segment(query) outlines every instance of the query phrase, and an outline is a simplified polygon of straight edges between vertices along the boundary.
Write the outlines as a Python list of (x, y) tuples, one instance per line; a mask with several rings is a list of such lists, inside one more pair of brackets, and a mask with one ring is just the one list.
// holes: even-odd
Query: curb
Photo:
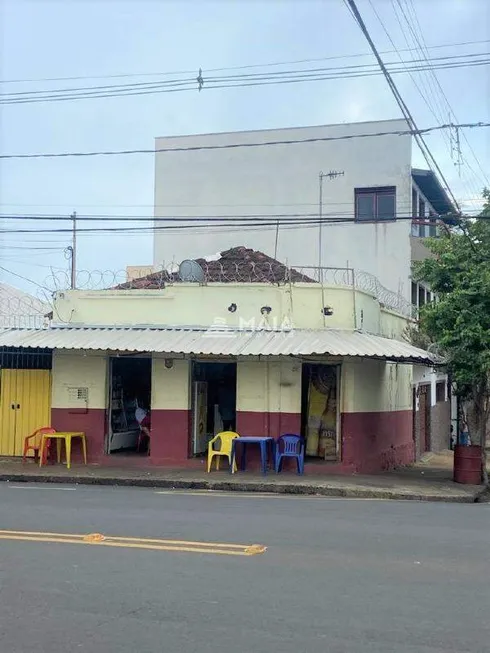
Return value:
[(475, 499), (475, 503), (489, 503), (490, 501), (490, 487), (486, 487), (479, 491)]
[(292, 495), (377, 499), (407, 501), (457, 503), (478, 503), (488, 500), (488, 490), (484, 488), (470, 494), (457, 496), (450, 494), (420, 494), (380, 488), (348, 488), (310, 485), (288, 484), (278, 484), (267, 482), (233, 482), (208, 480), (190, 480), (118, 477), (63, 476), (26, 474), (0, 474), (0, 482), (68, 484), (152, 488), (180, 490), (199, 490), (250, 493), (262, 493)]

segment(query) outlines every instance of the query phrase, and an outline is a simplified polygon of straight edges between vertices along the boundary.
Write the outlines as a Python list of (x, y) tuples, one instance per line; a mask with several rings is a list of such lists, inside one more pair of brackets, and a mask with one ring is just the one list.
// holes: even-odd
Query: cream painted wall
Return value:
[(267, 383), (266, 362), (260, 361), (239, 361), (237, 364), (237, 411), (250, 411), (255, 412), (268, 411), (268, 400)]
[(355, 326), (357, 329), (376, 334), (380, 332), (380, 327), (381, 315), (379, 302), (371, 295), (365, 292), (358, 291), (355, 295), (355, 299), (356, 317)]
[(152, 364), (152, 389), (151, 410), (162, 409), (186, 410), (190, 409), (189, 388), (190, 377), (189, 379), (190, 362), (186, 360), (173, 359), (173, 366), (169, 369), (165, 367), (165, 359), (160, 357), (154, 357)]
[(301, 412), (301, 363), (297, 361), (277, 361), (239, 361), (237, 365), (237, 411), (264, 412), (280, 412), (297, 413)]
[(297, 413), (301, 413), (301, 362), (297, 361), (283, 360), (285, 361), (269, 362), (269, 372), (270, 403), (269, 412), (276, 412)]
[[(323, 298), (325, 305), (332, 307), (334, 315), (323, 318), (321, 288), (316, 284), (298, 284), (291, 286), (274, 286), (270, 284), (224, 284), (200, 286), (195, 284), (177, 284), (161, 290), (103, 291), (69, 291), (58, 294), (55, 299), (55, 323), (75, 325), (152, 325), (209, 326), (214, 325), (246, 328), (271, 327), (320, 328), (324, 327), (351, 329), (356, 327), (371, 333), (385, 332), (389, 336), (406, 324), (406, 320), (386, 311), (381, 311), (379, 302), (369, 294), (363, 291), (354, 292), (351, 288), (339, 287), (325, 287)], [(263, 316), (260, 309), (264, 306), (271, 306), (270, 316)], [(234, 302), (238, 309), (233, 313), (227, 309)], [(357, 318), (354, 322), (354, 304)]]
[[(345, 361), (342, 365), (342, 412), (377, 412), (412, 409), (412, 367), (408, 365), (399, 365), (366, 359)], [(301, 413), (301, 362), (287, 359), (283, 361), (269, 360), (237, 361), (237, 411), (280, 412)], [(107, 381), (108, 359), (104, 354), (89, 352), (85, 355), (77, 353), (54, 352), (53, 357), (53, 385), (52, 408), (83, 407), (79, 404), (74, 404), (70, 394), (70, 388), (88, 388), (88, 409), (105, 409), (107, 405)], [(152, 366), (152, 409), (165, 409), (186, 410), (190, 408), (189, 361), (173, 359), (173, 368), (165, 368), (165, 358), (154, 356)], [(417, 376), (418, 381), (422, 380), (422, 376)]]
[[(355, 135), (408, 129), (405, 120), (382, 121), (268, 130), (183, 136), (156, 139), (156, 148), (186, 148), (286, 140), (331, 139), (322, 141), (273, 146), (155, 153), (155, 216), (168, 215), (168, 206), (172, 206), (172, 214), (177, 217), (193, 214), (203, 216), (258, 214), (273, 217), (279, 213), (317, 213), (319, 171), (342, 170), (344, 175), (333, 180), (324, 179), (323, 188), (323, 215), (333, 217), (354, 215), (354, 189), (381, 186), (396, 186), (398, 215), (408, 215), (411, 211), (411, 137), (396, 135), (343, 139)], [(322, 259), (325, 265), (336, 267), (350, 266), (376, 275), (383, 285), (395, 291), (402, 290), (408, 300), (410, 291), (410, 221), (402, 220), (395, 223), (333, 224), (324, 226)], [(188, 258), (198, 258), (241, 245), (254, 248), (274, 257), (276, 228), (263, 226), (256, 230), (250, 228), (239, 233), (227, 228), (203, 230), (189, 229), (177, 233), (166, 230), (156, 232), (154, 240), (154, 265), (159, 266)], [(298, 266), (318, 265), (318, 227), (280, 229), (276, 259)]]
[[(195, 284), (178, 284), (161, 290), (101, 291), (92, 292), (68, 291), (60, 294), (55, 298), (56, 320), (72, 324), (115, 325), (134, 325), (139, 324), (207, 326), (218, 323), (230, 326), (253, 327), (266, 323), (278, 329), (283, 324), (314, 328), (323, 324), (321, 313), (321, 291), (319, 287), (306, 284), (299, 288), (294, 288), (292, 295), (286, 286), (279, 287), (268, 284), (258, 284), (242, 285), (225, 283), (202, 286)], [(329, 323), (338, 327), (352, 325), (352, 291), (344, 288), (334, 288), (327, 296), (335, 311)], [(260, 310), (263, 306), (270, 306), (273, 312), (265, 319)], [(234, 314), (227, 309), (233, 302), (238, 306)]]
[(412, 365), (407, 365), (390, 363), (374, 360), (363, 359), (347, 361), (342, 365), (342, 387), (343, 391), (342, 402), (342, 410), (347, 413), (360, 412), (386, 412), (412, 409)]
[(405, 318), (389, 310), (382, 308), (380, 312), (380, 327), (379, 331), (380, 335), (390, 338), (393, 338), (401, 340), (405, 340), (405, 332), (407, 327), (412, 321)]
[(106, 409), (108, 401), (107, 382), (108, 358), (104, 353), (78, 352), (71, 352), (55, 351), (53, 355), (52, 384), (52, 408), (83, 408), (87, 404), (74, 398), (76, 388), (88, 388), (88, 409)]

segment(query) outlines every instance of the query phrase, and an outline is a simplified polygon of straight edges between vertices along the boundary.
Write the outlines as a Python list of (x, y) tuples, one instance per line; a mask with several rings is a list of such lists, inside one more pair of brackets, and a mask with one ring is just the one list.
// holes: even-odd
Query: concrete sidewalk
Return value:
[(207, 473), (203, 470), (156, 468), (129, 468), (74, 465), (70, 471), (61, 465), (49, 465), (40, 469), (32, 460), (24, 464), (17, 459), (0, 459), (0, 481), (38, 483), (38, 482), (93, 485), (111, 485), (145, 487), (181, 490), (256, 492), (266, 493), (339, 497), (472, 503), (482, 500), (485, 493), (483, 486), (456, 485), (452, 480), (452, 451), (436, 455), (429, 454), (418, 464), (395, 471), (374, 475), (308, 475), (300, 476), (289, 473), (276, 474), (270, 471), (266, 476), (250, 471), (231, 475), (227, 471)]

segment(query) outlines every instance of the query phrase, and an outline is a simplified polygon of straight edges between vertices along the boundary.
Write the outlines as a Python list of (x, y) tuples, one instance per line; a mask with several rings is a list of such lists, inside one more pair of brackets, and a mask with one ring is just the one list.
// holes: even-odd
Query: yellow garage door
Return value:
[(20, 370), (2, 369), (0, 373), (0, 456), (22, 456), (25, 437), (29, 435), (39, 428), (50, 425), (51, 381), (51, 374), (49, 370)]

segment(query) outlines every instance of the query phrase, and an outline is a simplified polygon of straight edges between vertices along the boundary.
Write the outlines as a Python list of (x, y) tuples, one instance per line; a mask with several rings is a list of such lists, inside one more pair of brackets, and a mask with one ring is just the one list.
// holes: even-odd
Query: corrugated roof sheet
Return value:
[(210, 328), (206, 330), (183, 327), (149, 328), (145, 327), (110, 328), (103, 327), (53, 327), (46, 329), (0, 329), (0, 346), (12, 347), (140, 352), (153, 352), (171, 354), (191, 354), (237, 356), (300, 356), (327, 355), (349, 357), (383, 358), (388, 360), (431, 364), (435, 358), (428, 352), (414, 347), (408, 343), (355, 331), (330, 329), (320, 330), (293, 329), (289, 331), (241, 330)]

